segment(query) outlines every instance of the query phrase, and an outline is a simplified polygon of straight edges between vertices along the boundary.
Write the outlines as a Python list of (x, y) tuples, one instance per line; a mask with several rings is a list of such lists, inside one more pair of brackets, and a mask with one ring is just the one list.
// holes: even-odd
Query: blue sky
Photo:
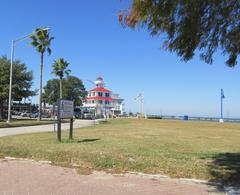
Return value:
[[(224, 115), (231, 117), (240, 117), (240, 92), (239, 88), (240, 80), (240, 71), (239, 66), (232, 68), (227, 67), (224, 63), (226, 59), (220, 52), (215, 55), (214, 63), (210, 65), (199, 60), (198, 54), (190, 61), (186, 63), (182, 61), (176, 54), (160, 49), (161, 37), (151, 37), (146, 29), (141, 29), (133, 30), (122, 27), (118, 22), (117, 14), (119, 10), (130, 7), (130, 0), (105, 0), (101, 1), (71, 0), (66, 1), (60, 0), (43, 0), (40, 2), (29, 0), (1, 0), (0, 24), (1, 28), (0, 37), (0, 55), (5, 55), (10, 56), (10, 48), (11, 40), (19, 38), (30, 33), (37, 27), (46, 26), (51, 28), (51, 33), (55, 38), (52, 47), (53, 52), (51, 56), (46, 56), (45, 59), (43, 80), (45, 85), (47, 80), (54, 77), (51, 73), (51, 65), (54, 59), (62, 57), (69, 61), (73, 76), (77, 76), (84, 81), (88, 79), (94, 80), (99, 75), (103, 76), (108, 88), (120, 94), (125, 99), (126, 111), (138, 111), (140, 106), (133, 100), (138, 92), (144, 92), (144, 107), (146, 112), (150, 114), (184, 115), (205, 116), (219, 116), (220, 110), (220, 88), (224, 89), (226, 98), (224, 101)], [(39, 72), (39, 55), (34, 49), (29, 46), (29, 40), (16, 45), (15, 58), (20, 59), (27, 64), (29, 69), (34, 71), (34, 88), (38, 88)], [(93, 86), (89, 83), (85, 82), (87, 90)], [(35, 97), (33, 101), (37, 101)]]

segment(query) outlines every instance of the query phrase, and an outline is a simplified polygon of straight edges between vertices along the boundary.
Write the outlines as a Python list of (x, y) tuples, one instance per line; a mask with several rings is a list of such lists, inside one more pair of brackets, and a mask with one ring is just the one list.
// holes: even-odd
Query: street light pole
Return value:
[(14, 48), (15, 42), (16, 41), (12, 40), (11, 47), (11, 57), (10, 72), (10, 79), (9, 90), (9, 94), (8, 109), (8, 118), (7, 122), (10, 123), (11, 117), (11, 106), (12, 100), (11, 102), (12, 98), (12, 78), (13, 66), (14, 52)]
[(221, 89), (221, 114), (220, 112), (221, 115), (219, 121), (220, 122), (224, 122), (223, 115), (223, 100), (225, 97), (223, 89)]
[(222, 91), (221, 94), (221, 119), (223, 119), (223, 102)]
[[(9, 93), (8, 110), (8, 118), (7, 123), (10, 123), (11, 117), (11, 112), (12, 96), (12, 78), (13, 66), (14, 54), (15, 44), (18, 42), (20, 42), (28, 38), (32, 35), (36, 33), (35, 31), (34, 33), (32, 33), (21, 38), (14, 40), (12, 40), (11, 47), (11, 57), (10, 74), (9, 89)], [(42, 28), (44, 29), (39, 29), (39, 31), (43, 30), (46, 31), (44, 30), (49, 30), (49, 28)]]

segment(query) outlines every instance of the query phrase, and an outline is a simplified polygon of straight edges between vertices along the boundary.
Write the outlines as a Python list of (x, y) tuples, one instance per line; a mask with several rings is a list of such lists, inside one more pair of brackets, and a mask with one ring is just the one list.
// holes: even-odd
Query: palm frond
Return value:
[(66, 71), (65, 69), (65, 73), (68, 77), (70, 75), (71, 71), (72, 70), (68, 69)]
[(52, 51), (50, 48), (51, 47), (47, 47), (48, 56), (49, 55), (51, 55)]
[(67, 75), (69, 75), (71, 71), (68, 69), (67, 68), (69, 64), (69, 63), (62, 58), (60, 58), (56, 60), (55, 59), (52, 65), (53, 70), (52, 73), (53, 74), (54, 74), (60, 78), (61, 80), (64, 76), (65, 75), (69, 76)]
[(43, 45), (38, 45), (37, 49), (40, 53), (44, 53), (45, 51), (45, 49)]
[(51, 42), (54, 38), (55, 37), (50, 37), (49, 31), (47, 30), (42, 30), (46, 28), (47, 27), (43, 27), (41, 28), (36, 28), (34, 33), (31, 37), (30, 35), (31, 41), (32, 39), (31, 45), (36, 48), (37, 51), (41, 53), (45, 53), (46, 50), (50, 56), (51, 54), (51, 47), (50, 49)]
[(36, 41), (32, 41), (30, 44), (31, 46), (36, 47), (40, 44)]

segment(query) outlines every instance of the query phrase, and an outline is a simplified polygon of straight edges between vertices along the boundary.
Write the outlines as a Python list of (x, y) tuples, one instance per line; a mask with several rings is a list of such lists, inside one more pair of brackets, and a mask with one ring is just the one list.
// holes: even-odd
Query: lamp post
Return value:
[[(18, 39), (14, 40), (12, 40), (11, 45), (11, 56), (10, 73), (9, 89), (9, 93), (8, 110), (8, 118), (7, 123), (10, 123), (11, 117), (11, 112), (12, 96), (12, 79), (13, 65), (14, 55), (14, 51), (16, 43), (23, 41), (29, 38), (29, 37), (37, 32), (39, 32), (37, 31), (35, 32)], [(39, 31), (43, 30), (49, 30), (49, 28), (42, 28), (44, 29), (39, 29)]]
[(219, 121), (220, 122), (224, 122), (223, 115), (223, 100), (225, 97), (223, 89), (221, 89), (221, 115)]

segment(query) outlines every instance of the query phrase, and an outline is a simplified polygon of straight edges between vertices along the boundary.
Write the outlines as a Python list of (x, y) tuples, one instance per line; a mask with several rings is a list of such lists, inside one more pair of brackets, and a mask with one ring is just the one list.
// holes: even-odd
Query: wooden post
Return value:
[(61, 115), (60, 117), (61, 113), (61, 108), (60, 110), (61, 105), (61, 101), (59, 98), (58, 103), (58, 112), (57, 116), (58, 122), (57, 135), (57, 139), (60, 143), (61, 141)]
[(73, 118), (71, 118), (70, 121), (70, 125), (69, 138), (70, 140), (73, 139)]

